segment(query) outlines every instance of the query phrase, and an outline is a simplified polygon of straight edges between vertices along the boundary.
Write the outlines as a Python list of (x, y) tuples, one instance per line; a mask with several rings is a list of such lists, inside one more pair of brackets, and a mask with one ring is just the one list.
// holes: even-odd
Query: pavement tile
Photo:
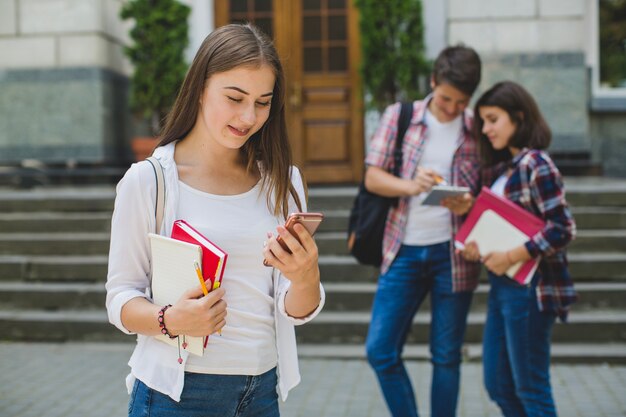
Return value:
[[(0, 343), (0, 417), (105, 417), (126, 415), (128, 397), (123, 381), (129, 369), (127, 365), (133, 346), (128, 344), (71, 343), (58, 344)], [(290, 393), (287, 403), (281, 403), (281, 416), (286, 417), (379, 417), (388, 415), (373, 372), (364, 360), (347, 360), (301, 359), (302, 383)], [(569, 365), (559, 364), (552, 367), (552, 383), (559, 414), (564, 417), (626, 417), (626, 397), (623, 389), (626, 384), (626, 366), (610, 366), (605, 364), (583, 365)], [(482, 386), (482, 370), (480, 363), (470, 362), (462, 366), (462, 381), (458, 412), (458, 417), (496, 417), (501, 415), (498, 409), (489, 399)], [(417, 394), (420, 417), (430, 417), (429, 390), (431, 367), (428, 362), (408, 361), (407, 367)]]

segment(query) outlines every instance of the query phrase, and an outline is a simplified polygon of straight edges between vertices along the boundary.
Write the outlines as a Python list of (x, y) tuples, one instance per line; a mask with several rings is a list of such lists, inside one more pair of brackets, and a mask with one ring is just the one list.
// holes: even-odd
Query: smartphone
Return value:
[[(297, 234), (293, 228), (296, 223), (302, 224), (309, 233), (313, 236), (321, 223), (324, 217), (323, 213), (312, 212), (307, 213), (294, 213), (290, 214), (286, 222), (284, 227), (297, 239)], [(291, 252), (279, 235), (277, 238), (277, 240), (286, 251)]]

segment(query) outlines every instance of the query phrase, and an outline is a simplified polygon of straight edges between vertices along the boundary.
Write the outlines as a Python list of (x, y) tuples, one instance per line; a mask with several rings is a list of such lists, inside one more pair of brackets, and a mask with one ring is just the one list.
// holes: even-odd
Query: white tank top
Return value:
[(263, 266), (263, 245), (268, 231), (276, 232), (277, 220), (269, 211), (266, 200), (259, 183), (252, 189), (242, 194), (229, 196), (215, 195), (197, 190), (179, 181), (180, 191), (179, 216), (229, 254), (222, 282), (225, 293), (224, 299), (227, 303), (226, 323), (221, 335), (215, 334), (210, 336), (203, 358), (190, 354), (186, 367), (187, 371), (200, 373), (242, 375), (259, 375), (275, 367), (277, 363), (272, 274), (272, 268)]
[[(452, 230), (450, 212), (446, 207), (426, 206), (420, 205), (425, 197), (425, 193), (410, 198), (407, 224), (402, 244), (421, 246), (441, 243), (451, 239)], [(425, 115), (427, 128), (423, 154), (419, 163), (419, 167), (432, 169), (450, 182), (450, 177), (452, 161), (461, 134), (462, 124), (461, 115), (448, 123), (441, 123), (427, 110)]]

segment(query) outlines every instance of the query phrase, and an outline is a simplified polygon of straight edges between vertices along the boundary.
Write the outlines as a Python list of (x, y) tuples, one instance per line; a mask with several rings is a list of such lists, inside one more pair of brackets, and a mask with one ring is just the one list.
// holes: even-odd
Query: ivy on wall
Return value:
[(184, 51), (188, 44), (188, 26), (187, 19), (190, 13), (189, 7), (175, 0), (127, 0), (120, 12), (121, 19), (134, 19), (134, 26), (129, 33), (133, 42), (131, 46), (125, 47), (124, 51), (134, 66), (131, 88), (131, 108), (140, 115), (150, 121), (154, 135), (159, 132), (161, 123), (174, 101), (184, 78), (187, 68), (184, 56)]
[(601, 85), (611, 88), (626, 88), (626, 0), (601, 0), (599, 4), (600, 36), (600, 79)]
[(419, 82), (429, 76), (430, 66), (425, 57), (424, 32), (421, 0), (355, 0), (355, 4), (360, 12), (360, 31), (362, 51), (361, 73), (363, 80), (367, 107), (381, 110), (389, 104), (405, 99), (415, 99), (423, 94)]

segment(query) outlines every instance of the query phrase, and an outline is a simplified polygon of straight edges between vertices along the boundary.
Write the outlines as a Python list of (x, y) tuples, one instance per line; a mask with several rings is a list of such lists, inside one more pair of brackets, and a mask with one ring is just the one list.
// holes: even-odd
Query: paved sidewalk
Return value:
[[(0, 343), (0, 417), (104, 417), (125, 416), (128, 397), (125, 391), (124, 378), (128, 371), (127, 362), (133, 346), (129, 344), (107, 344), (85, 343), (51, 344)], [(280, 406), (283, 417), (376, 417), (388, 415), (372, 372), (363, 360), (339, 360), (301, 359), (302, 383), (290, 393), (288, 401)], [(554, 394), (561, 417), (626, 417), (626, 367), (602, 365), (555, 365), (552, 371)], [(498, 410), (487, 398), (482, 386), (481, 368), (479, 363), (468, 363), (463, 366), (462, 390), (458, 413), (458, 417), (500, 417)], [(417, 393), (421, 416), (429, 416), (428, 390), (431, 369), (429, 362), (409, 362), (408, 366)]]

